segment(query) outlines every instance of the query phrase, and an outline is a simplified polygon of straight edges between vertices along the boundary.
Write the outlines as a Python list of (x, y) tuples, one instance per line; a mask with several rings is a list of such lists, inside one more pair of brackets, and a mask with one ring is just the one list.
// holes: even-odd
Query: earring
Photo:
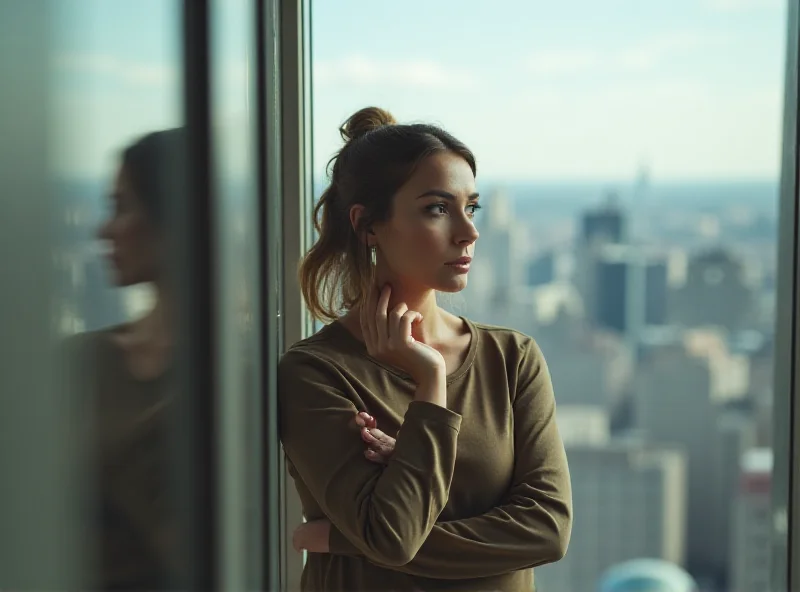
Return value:
[(377, 262), (377, 247), (375, 246), (371, 246), (370, 249), (370, 260), (371, 264), (374, 268)]

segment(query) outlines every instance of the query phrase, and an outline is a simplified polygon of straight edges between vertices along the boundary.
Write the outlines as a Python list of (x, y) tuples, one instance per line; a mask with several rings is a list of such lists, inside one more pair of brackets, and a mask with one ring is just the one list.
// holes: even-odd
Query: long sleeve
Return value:
[[(551, 380), (542, 353), (532, 339), (525, 343), (518, 370), (517, 388), (513, 403), (515, 451), (515, 466), (512, 484), (502, 504), (481, 515), (464, 519), (437, 523), (418, 552), (408, 564), (392, 568), (413, 575), (442, 579), (480, 578), (503, 574), (556, 561), (566, 552), (571, 530), (571, 488), (565, 452), (555, 421), (555, 402)], [(351, 554), (354, 550), (344, 533), (331, 531), (331, 553)]]
[(428, 536), (447, 501), (455, 463), (457, 439), (462, 418), (456, 413), (429, 403), (411, 401), (404, 416), (402, 434), (398, 435), (393, 463), (388, 468), (366, 461), (354, 419), (359, 399), (348, 381), (334, 365), (311, 353), (293, 350), (284, 355), (279, 366), (278, 378), (281, 437), (286, 455), (316, 502), (335, 527), (370, 561), (387, 566), (405, 565), (414, 557)]

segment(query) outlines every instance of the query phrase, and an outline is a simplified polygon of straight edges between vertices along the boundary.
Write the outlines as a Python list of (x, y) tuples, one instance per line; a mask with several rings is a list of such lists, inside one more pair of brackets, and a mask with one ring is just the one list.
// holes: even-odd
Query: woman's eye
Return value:
[[(447, 204), (441, 203), (436, 203), (438, 204), (433, 204), (427, 207), (427, 210), (436, 215), (444, 214), (448, 214)], [(481, 207), (479, 204), (475, 203), (476, 204), (470, 204), (466, 206), (465, 210), (467, 214), (471, 219)]]

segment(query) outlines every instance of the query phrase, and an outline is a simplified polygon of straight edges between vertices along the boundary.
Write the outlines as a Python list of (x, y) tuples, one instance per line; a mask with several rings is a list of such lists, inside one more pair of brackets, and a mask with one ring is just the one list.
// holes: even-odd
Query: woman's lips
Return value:
[(447, 266), (450, 267), (459, 273), (466, 273), (469, 271), (470, 265), (472, 259), (469, 257), (462, 257), (453, 261), (446, 263)]

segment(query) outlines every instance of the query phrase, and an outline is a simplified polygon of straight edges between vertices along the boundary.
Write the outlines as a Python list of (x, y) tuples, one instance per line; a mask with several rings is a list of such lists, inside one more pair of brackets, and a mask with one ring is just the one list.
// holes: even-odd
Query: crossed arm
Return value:
[[(364, 461), (363, 446), (357, 435), (334, 446), (343, 449), (323, 453), (337, 469), (318, 472), (323, 464), (284, 433), (287, 454), (331, 522), (329, 549), (332, 554), (363, 555), (375, 563), (418, 576), (447, 579), (495, 576), (555, 561), (565, 554), (571, 528), (571, 491), (565, 455), (555, 422), (555, 405), (550, 378), (539, 350), (534, 343), (518, 368), (518, 387), (513, 401), (515, 450), (515, 467), (512, 484), (502, 504), (479, 516), (447, 522), (435, 521), (447, 501), (458, 431), (453, 413), (439, 407), (436, 418), (410, 406), (391, 458), (384, 468)], [(351, 421), (356, 410), (343, 393), (326, 392), (324, 422), (337, 422), (338, 428)], [(323, 432), (337, 427), (318, 423), (306, 408), (304, 431)], [(402, 547), (387, 557), (385, 541), (374, 536), (394, 533), (392, 547)], [(415, 488), (408, 485), (419, 478), (433, 479), (430, 489), (419, 480)], [(336, 463), (336, 454), (347, 460)], [(371, 519), (358, 518), (360, 511)], [(445, 424), (451, 431), (438, 429)]]

